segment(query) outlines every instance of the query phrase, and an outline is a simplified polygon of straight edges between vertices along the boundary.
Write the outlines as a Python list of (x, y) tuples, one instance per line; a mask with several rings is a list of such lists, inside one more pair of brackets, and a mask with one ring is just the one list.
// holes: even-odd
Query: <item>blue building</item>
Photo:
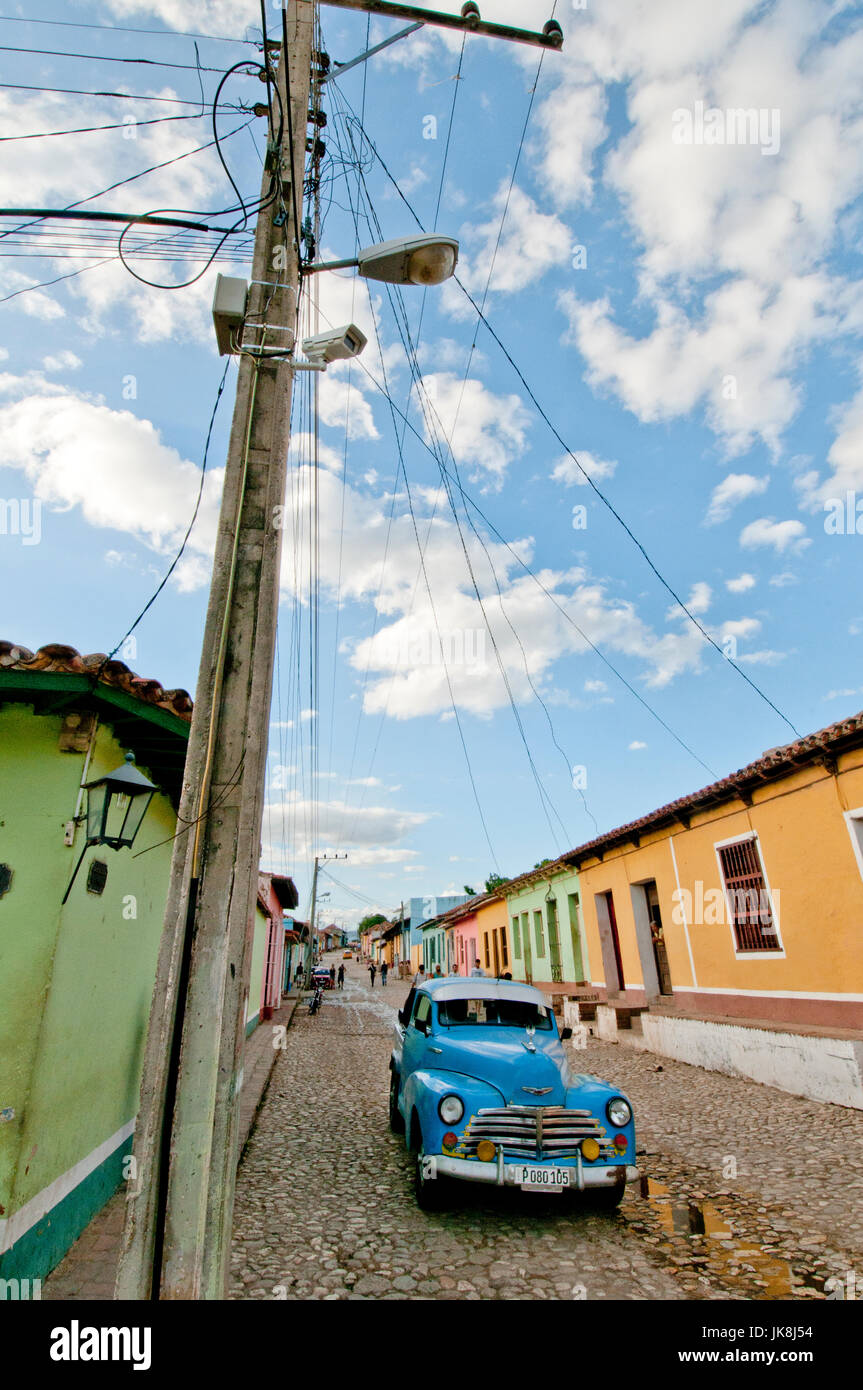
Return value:
[(463, 893), (456, 895), (433, 895), (421, 897), (413, 897), (405, 902), (405, 916), (410, 924), (410, 951), (411, 965), (414, 970), (419, 969), (423, 961), (423, 924), (440, 916), (444, 913), (468, 900), (468, 895)]

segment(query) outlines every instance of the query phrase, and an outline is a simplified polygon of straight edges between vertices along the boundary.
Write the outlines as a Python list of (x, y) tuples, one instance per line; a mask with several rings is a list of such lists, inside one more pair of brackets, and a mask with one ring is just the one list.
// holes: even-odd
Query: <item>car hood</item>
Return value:
[[(514, 1029), (512, 1038), (498, 1036), (491, 1040), (468, 1035), (436, 1034), (433, 1045), (441, 1049), (434, 1061), (435, 1069), (459, 1072), (489, 1083), (501, 1093), (508, 1104), (529, 1105), (561, 1105), (565, 1103), (567, 1086), (571, 1084), (568, 1067), (560, 1041), (554, 1036), (541, 1040), (537, 1034), (533, 1037), (535, 1052), (525, 1046), (525, 1034)], [(536, 1090), (546, 1094), (537, 1095)]]

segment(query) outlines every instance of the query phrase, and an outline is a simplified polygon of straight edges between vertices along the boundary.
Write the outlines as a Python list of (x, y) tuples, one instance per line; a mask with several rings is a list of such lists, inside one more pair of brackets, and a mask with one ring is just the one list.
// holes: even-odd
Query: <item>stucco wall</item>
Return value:
[[(641, 846), (610, 850), (603, 862), (582, 865), (579, 873), (594, 985), (606, 985), (600, 942), (596, 894), (613, 893), (626, 987), (639, 989), (645, 983), (636, 934), (631, 886), (650, 879), (656, 880), (672, 982), (676, 990), (692, 994), (724, 992), (789, 998), (787, 1017), (795, 1017), (793, 997), (837, 1003), (835, 1023), (853, 1027), (854, 1020), (839, 1013), (846, 1003), (863, 1002), (863, 878), (843, 811), (863, 805), (863, 755), (857, 752), (840, 759), (838, 779), (821, 767), (810, 767), (756, 791), (750, 807), (732, 801), (693, 818), (692, 825), (646, 836)], [(719, 842), (749, 835), (755, 831), (767, 881), (778, 914), (780, 950), (755, 953), (737, 952), (724, 898), (715, 845)], [(673, 895), (679, 886), (692, 896), (683, 910)]]
[[(0, 708), (0, 858), (15, 870), (11, 889), (0, 901), (0, 1104), (15, 1108), (15, 1120), (0, 1127), (0, 1201), (5, 1208), (5, 1244), (22, 1235), (16, 1213), (51, 1207), (54, 1197), (68, 1197), (64, 1176), (75, 1170), (82, 1182), (89, 1165), (105, 1162), (104, 1145), (129, 1126), (136, 1112), (141, 1063), (169, 876), (175, 815), (168, 799), (158, 794), (152, 801), (133, 850), (88, 849), (65, 907), (60, 903), (83, 845), (82, 827), (73, 848), (63, 846), (63, 828), (74, 812), (85, 754), (59, 752), (60, 715), (34, 715), (29, 705), (9, 704)], [(120, 746), (107, 724), (98, 729), (88, 781), (122, 764), (127, 745)], [(88, 867), (95, 858), (107, 863), (107, 880), (101, 896), (86, 890)]]
[(748, 1077), (791, 1093), (863, 1110), (863, 1044), (849, 1040), (801, 1035), (694, 1020), (644, 1014), (642, 1018), (643, 1039), (650, 1051), (729, 1075)]
[[(552, 968), (548, 924), (548, 906), (549, 882), (545, 880), (534, 886), (527, 886), (519, 892), (507, 895), (506, 903), (511, 970), (515, 979), (525, 980), (527, 974), (523, 917), (527, 913), (530, 932), (530, 972), (532, 980), (537, 984), (552, 983)], [(552, 878), (550, 891), (557, 907), (562, 982), (572, 984), (589, 978), (589, 953), (583, 933), (577, 929), (577, 936), (573, 934), (570, 913), (570, 898), (581, 893), (578, 875), (573, 872)], [(538, 911), (542, 916), (542, 951), (538, 951), (535, 916)], [(512, 918), (519, 915), (519, 951), (515, 949)]]

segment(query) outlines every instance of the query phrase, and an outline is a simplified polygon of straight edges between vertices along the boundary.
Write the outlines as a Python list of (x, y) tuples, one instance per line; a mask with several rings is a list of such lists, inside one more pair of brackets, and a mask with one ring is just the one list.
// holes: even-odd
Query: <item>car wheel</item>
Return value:
[(396, 1134), (404, 1134), (405, 1124), (398, 1107), (398, 1096), (399, 1080), (397, 1072), (393, 1070), (391, 1074), (389, 1097), (389, 1125), (392, 1132)]
[(424, 1179), (422, 1170), (423, 1150), (421, 1145), (416, 1158), (415, 1193), (418, 1206), (425, 1211), (434, 1212), (443, 1210), (447, 1204), (447, 1182), (446, 1178)]

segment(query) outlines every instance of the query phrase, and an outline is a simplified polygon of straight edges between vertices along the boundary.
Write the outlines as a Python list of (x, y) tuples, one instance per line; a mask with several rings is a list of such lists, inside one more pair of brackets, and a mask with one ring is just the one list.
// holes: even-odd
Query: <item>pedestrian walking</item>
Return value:
[(428, 977), (425, 970), (424, 965), (421, 965), (414, 978), (413, 983), (415, 987), (424, 983)]
[(388, 964), (385, 960), (381, 966), (380, 970), (382, 987), (386, 987), (387, 983), (387, 977), (389, 968)]
[(475, 959), (473, 968), (470, 973), (472, 977), (485, 977), (485, 973), (481, 966), (479, 959)]
[(335, 965), (331, 965), (330, 970), (330, 977), (331, 987), (335, 988), (336, 976), (336, 970)]
[(377, 970), (374, 961), (369, 966), (369, 971), (371, 986), (374, 987)]
[(343, 963), (339, 968), (337, 974), (337, 979), (338, 987), (340, 990), (344, 988), (345, 970)]

